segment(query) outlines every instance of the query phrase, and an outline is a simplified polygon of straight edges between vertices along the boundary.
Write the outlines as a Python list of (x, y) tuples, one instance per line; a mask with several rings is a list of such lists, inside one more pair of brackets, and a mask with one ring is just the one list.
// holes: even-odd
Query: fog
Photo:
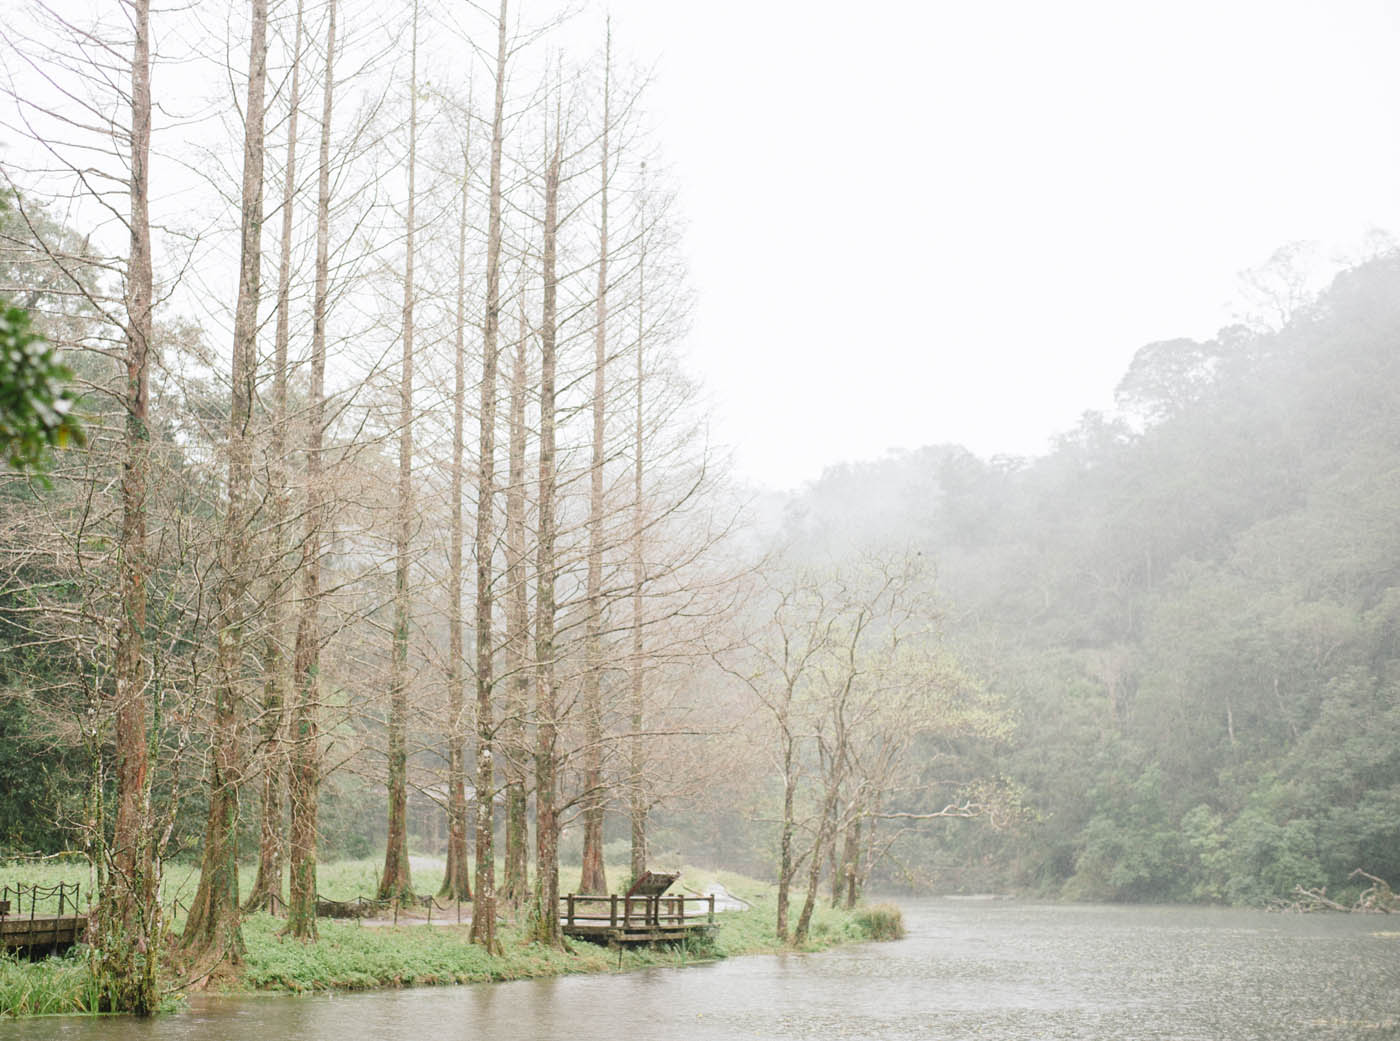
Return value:
[(1387, 3), (1185, 5), (1150, 11), (1104, 2), (981, 5), (584, 5), (248, 1), (162, 11), (136, 0), (121, 6), (7, 4), (0, 270), (10, 348), (0, 378), (0, 729), (0, 836), (9, 855), (80, 855), (101, 887), (109, 1003), (138, 1012), (160, 999), (152, 966), (165, 944), (201, 970), (241, 972), (247, 916), (284, 908), (297, 939), (315, 938), (319, 864), (354, 899), (472, 902), (471, 943), (559, 943), (558, 887), (616, 893), (649, 868), (746, 872), (762, 890), (773, 943), (803, 945), (821, 905), (857, 905), (868, 890), (1308, 910), (1393, 910), (1400, 869), (1400, 534), (1400, 384), (1399, 123), (1400, 14)]

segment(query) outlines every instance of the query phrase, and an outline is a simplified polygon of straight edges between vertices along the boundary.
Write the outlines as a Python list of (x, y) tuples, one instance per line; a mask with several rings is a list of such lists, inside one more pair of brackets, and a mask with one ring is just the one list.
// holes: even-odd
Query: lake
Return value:
[(753, 956), (707, 965), (599, 976), (334, 996), (195, 998), (186, 1012), (147, 1022), (107, 1019), (42, 1019), (0, 1025), (0, 1038), (75, 1041), (556, 1041), (799, 1039), (940, 1039), (1158, 1041), (1400, 1038), (1400, 916), (1294, 915), (1219, 909), (1022, 904), (1016, 902), (938, 899), (903, 901), (910, 936), (901, 942), (857, 945), (818, 955)]

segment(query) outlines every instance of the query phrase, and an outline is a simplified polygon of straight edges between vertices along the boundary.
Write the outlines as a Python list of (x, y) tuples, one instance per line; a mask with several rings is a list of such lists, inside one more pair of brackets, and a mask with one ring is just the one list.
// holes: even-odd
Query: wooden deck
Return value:
[[(61, 953), (80, 941), (87, 932), (87, 915), (78, 913), (80, 885), (61, 882), (53, 886), (10, 884), (0, 887), (0, 951), (20, 951), (32, 957)], [(37, 911), (40, 903), (47, 905), (44, 912)]]
[(599, 896), (569, 894), (560, 898), (561, 907), (560, 922), (565, 935), (613, 945), (680, 941), (715, 924), (714, 897), (654, 896), (625, 896), (614, 894)]
[(57, 953), (66, 950), (82, 939), (87, 929), (87, 916), (79, 914), (35, 914), (0, 916), (0, 940), (5, 950), (26, 952), (31, 956)]

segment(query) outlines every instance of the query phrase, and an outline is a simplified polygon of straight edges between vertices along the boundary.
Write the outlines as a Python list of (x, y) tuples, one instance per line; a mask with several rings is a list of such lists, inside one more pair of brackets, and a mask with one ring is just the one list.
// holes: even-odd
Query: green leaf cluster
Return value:
[(32, 329), (28, 312), (14, 306), (0, 307), (0, 451), (4, 451), (10, 465), (17, 469), (41, 468), (46, 450), (85, 444), (84, 431), (73, 411), (76, 398), (68, 383), (73, 377), (72, 371), (60, 362), (53, 347)]

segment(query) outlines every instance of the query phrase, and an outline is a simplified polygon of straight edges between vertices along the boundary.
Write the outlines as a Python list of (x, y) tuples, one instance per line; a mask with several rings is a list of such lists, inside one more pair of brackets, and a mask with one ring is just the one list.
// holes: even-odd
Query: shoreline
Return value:
[(509, 981), (586, 974), (614, 974), (655, 967), (685, 967), (753, 954), (817, 953), (839, 945), (889, 938), (888, 926), (870, 926), (899, 916), (890, 904), (873, 916), (870, 905), (848, 911), (823, 908), (814, 916), (812, 934), (801, 948), (779, 943), (773, 931), (774, 907), (760, 904), (747, 911), (721, 912), (713, 931), (678, 944), (613, 948), (574, 938), (561, 950), (526, 941), (523, 924), (501, 923), (502, 955), (490, 956), (468, 940), (468, 923), (375, 925), (322, 919), (318, 943), (310, 944), (277, 936), (281, 921), (261, 914), (244, 921), (248, 955), (238, 983), (205, 991), (211, 994), (287, 994), (341, 992)]
[[(891, 939), (902, 934), (902, 916), (893, 904), (862, 905), (853, 910), (817, 908), (808, 941), (798, 948), (778, 942), (774, 930), (776, 904), (759, 896), (749, 910), (720, 912), (713, 930), (682, 943), (617, 949), (573, 938), (563, 950), (525, 941), (525, 924), (502, 922), (499, 932), (503, 953), (492, 957), (469, 940), (469, 922), (368, 925), (352, 920), (320, 919), (318, 941), (309, 943), (279, 936), (284, 921), (262, 912), (243, 919), (247, 955), (239, 972), (182, 993), (178, 979), (166, 978), (167, 998), (161, 1014), (177, 1014), (185, 1005), (185, 994), (202, 998), (347, 994), (383, 990), (490, 983), (580, 975), (616, 975), (649, 968), (679, 968), (712, 964), (734, 957), (784, 953), (818, 953), (841, 945)], [(30, 963), (7, 958), (0, 965), (0, 1019), (95, 1015), (95, 992), (83, 950), (71, 954)]]

